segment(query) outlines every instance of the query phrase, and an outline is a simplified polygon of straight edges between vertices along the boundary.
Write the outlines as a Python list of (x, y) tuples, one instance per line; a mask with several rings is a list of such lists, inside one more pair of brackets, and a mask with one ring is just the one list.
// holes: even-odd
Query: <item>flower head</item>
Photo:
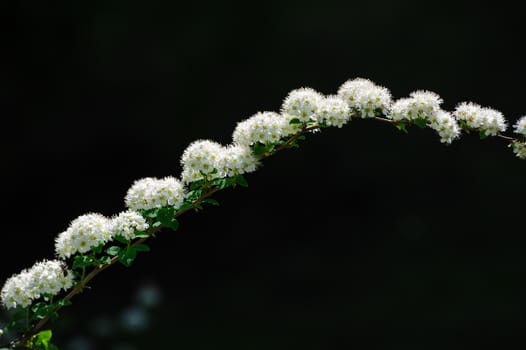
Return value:
[(484, 132), (485, 134), (494, 136), (501, 132), (505, 131), (507, 127), (507, 124), (501, 112), (494, 109), (482, 107), (480, 105), (470, 102), (461, 102), (456, 108), (453, 114), (457, 120), (463, 121), (468, 128), (477, 129)]
[(526, 143), (522, 142), (514, 142), (510, 144), (510, 147), (512, 147), (514, 154), (521, 159), (526, 159)]
[(73, 286), (73, 273), (69, 270), (65, 270), (63, 261), (55, 260), (46, 260), (38, 262), (32, 267), (10, 277), (5, 283), (0, 293), (1, 301), (6, 308), (27, 307), (35, 300), (43, 296), (52, 296), (56, 295), (62, 290), (67, 290)]
[(353, 112), (358, 114), (363, 118), (374, 117), (380, 114), (388, 115), (392, 101), (391, 94), (387, 88), (378, 85), (367, 79), (357, 78), (355, 79), (346, 81), (338, 90), (338, 94), (342, 99), (346, 101)]
[(329, 126), (335, 126), (340, 128), (350, 120), (350, 107), (344, 100), (337, 96), (328, 96), (320, 101), (319, 105), (319, 112), (318, 114), (319, 122), (325, 122)]
[(183, 186), (179, 180), (173, 177), (166, 177), (162, 179), (152, 178), (145, 178), (135, 181), (127, 193), (125, 199), (126, 206), (130, 209), (137, 211), (143, 209), (150, 209), (168, 206), (180, 207), (183, 203), (185, 194)]
[(259, 112), (247, 119), (238, 123), (233, 133), (233, 139), (234, 143), (245, 146), (249, 146), (259, 142), (265, 144), (270, 143), (274, 143), (280, 140), (283, 135), (282, 129), (283, 127), (283, 118), (278, 114), (274, 112)]
[(227, 147), (221, 155), (219, 162), (219, 172), (221, 177), (230, 177), (252, 172), (256, 170), (259, 163), (257, 159), (254, 155), (251, 148), (244, 145), (234, 144)]
[(451, 115), (451, 114), (443, 110), (439, 110), (430, 120), (429, 127), (437, 131), (440, 137), (442, 143), (451, 143), (452, 141), (460, 136), (460, 128), (457, 123), (455, 119)]
[(132, 210), (128, 210), (120, 213), (111, 220), (110, 225), (110, 232), (113, 238), (114, 237), (119, 235), (130, 241), (136, 237), (136, 232), (143, 232), (147, 230), (149, 226), (144, 217), (137, 212)]
[(285, 99), (281, 107), (282, 114), (290, 114), (304, 123), (315, 119), (318, 112), (320, 101), (324, 98), (321, 94), (310, 88), (299, 88), (291, 91)]
[(410, 121), (418, 119), (422, 119), (429, 120), (435, 116), (440, 110), (440, 106), (443, 100), (434, 92), (420, 90), (411, 93), (409, 98), (403, 98), (396, 101), (393, 105), (390, 117), (395, 121), (406, 120)]
[(224, 147), (218, 143), (210, 140), (198, 140), (193, 142), (185, 149), (181, 158), (181, 165), (183, 166), (182, 179), (184, 183), (192, 182), (202, 179), (206, 176), (209, 180), (217, 177), (218, 166), (218, 162), (220, 155), (223, 151)]
[(77, 253), (85, 253), (91, 250), (92, 247), (96, 247), (101, 243), (105, 243), (111, 239), (111, 235), (109, 229), (109, 219), (100, 214), (92, 214), (84, 214), (73, 220), (67, 230), (61, 233), (56, 239), (55, 246), (55, 250), (58, 256), (62, 259), (67, 258)]
[(526, 136), (526, 116), (523, 116), (518, 120), (514, 126), (515, 129), (514, 132), (521, 135)]

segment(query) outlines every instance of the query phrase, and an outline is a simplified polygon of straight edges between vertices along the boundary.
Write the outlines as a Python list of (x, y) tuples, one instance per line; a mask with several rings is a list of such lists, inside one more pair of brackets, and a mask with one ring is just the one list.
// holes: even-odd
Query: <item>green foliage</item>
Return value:
[(413, 121), (415, 125), (416, 125), (420, 128), (425, 128), (427, 125), (427, 120), (424, 118), (418, 118)]
[(399, 122), (395, 124), (395, 126), (398, 130), (403, 132), (407, 134), (408, 132), (406, 124), (402, 122)]
[(298, 118), (294, 118), (290, 120), (289, 123), (290, 124), (300, 124), (302, 123)]
[(275, 151), (275, 144), (270, 143), (264, 144), (260, 142), (258, 142), (253, 145), (252, 149), (255, 156), (258, 157), (270, 155)]
[(72, 304), (70, 300), (64, 299), (60, 299), (52, 303), (47, 302), (43, 301), (33, 304), (31, 308), (32, 313), (31, 316), (31, 320), (40, 320), (46, 317), (50, 317), (52, 319), (56, 319), (58, 316), (57, 310), (61, 307), (68, 306)]
[(175, 218), (174, 216), (176, 211), (174, 207), (163, 207), (158, 209), (157, 214), (157, 221), (161, 223), (162, 225), (175, 231), (177, 230), (179, 226), (179, 222)]
[(49, 342), (51, 341), (52, 335), (52, 331), (50, 330), (45, 330), (36, 334), (32, 337), (30, 342), (29, 345), (30, 348), (36, 350), (58, 350), (58, 347)]
[(201, 201), (203, 203), (207, 203), (215, 206), (219, 206), (220, 205), (218, 201), (212, 198), (206, 198)]
[(95, 264), (95, 258), (91, 255), (76, 255), (73, 262), (72, 269), (83, 269), (87, 267), (91, 266)]
[(489, 135), (483, 130), (482, 129), (479, 133), (480, 140), (482, 140), (491, 135)]

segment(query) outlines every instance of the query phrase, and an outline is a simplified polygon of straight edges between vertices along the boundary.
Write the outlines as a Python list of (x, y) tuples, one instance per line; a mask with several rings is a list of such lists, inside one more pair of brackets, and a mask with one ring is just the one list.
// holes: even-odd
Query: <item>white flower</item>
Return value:
[(393, 104), (390, 118), (396, 121), (405, 120), (411, 121), (417, 119), (424, 119), (428, 120), (436, 115), (440, 110), (440, 105), (443, 101), (436, 93), (428, 91), (416, 91), (411, 93), (409, 98), (403, 98), (398, 100)]
[(31, 283), (31, 273), (27, 270), (23, 270), (21, 273), (14, 275), (7, 279), (0, 293), (2, 303), (7, 309), (19, 307), (25, 307), (29, 306), (32, 302), (34, 296), (32, 291), (30, 287)]
[(232, 136), (234, 143), (241, 145), (249, 146), (258, 142), (266, 144), (269, 143), (275, 143), (280, 140), (283, 135), (282, 131), (283, 127), (283, 120), (281, 116), (274, 112), (259, 112), (247, 119), (238, 123), (234, 131)]
[(257, 159), (254, 155), (250, 147), (243, 145), (234, 144), (227, 147), (221, 155), (219, 162), (219, 172), (221, 177), (230, 177), (252, 172), (256, 170), (259, 163)]
[(515, 130), (514, 132), (520, 134), (524, 136), (526, 136), (526, 116), (523, 116), (518, 120), (514, 126)]
[(437, 131), (440, 137), (442, 143), (451, 143), (452, 141), (460, 136), (460, 128), (456, 121), (451, 114), (443, 110), (439, 110), (434, 116), (429, 119), (429, 127)]
[(209, 180), (218, 177), (218, 161), (224, 149), (224, 147), (218, 143), (210, 140), (198, 140), (193, 142), (185, 149), (181, 158), (181, 164), (183, 167), (183, 171), (181, 176), (184, 183), (187, 183), (202, 179), (206, 176)]
[(484, 134), (494, 136), (501, 132), (505, 131), (507, 127), (507, 124), (501, 112), (490, 108), (481, 107), (480, 105), (470, 102), (464, 102), (459, 104), (453, 113), (457, 120), (463, 120), (469, 128), (477, 129), (486, 133)]
[(468, 127), (471, 128), (478, 129), (483, 124), (483, 120), (482, 116), (484, 112), (483, 111), (483, 107), (477, 104), (470, 102), (461, 102), (456, 108), (453, 114), (457, 120), (463, 120)]
[(338, 90), (338, 95), (347, 102), (349, 106), (354, 112), (359, 114), (363, 118), (374, 117), (381, 113), (381, 114), (388, 115), (392, 101), (391, 94), (387, 88), (378, 85), (367, 79), (358, 78), (346, 81)]
[(483, 108), (483, 111), (481, 119), (483, 124), (478, 129), (484, 131), (486, 135), (496, 136), (500, 132), (504, 132), (507, 128), (507, 123), (502, 113), (494, 109), (488, 108)]
[(289, 123), (294, 119), (297, 119), (297, 117), (293, 115), (286, 114), (282, 114), (281, 116), (280, 114), (280, 132), (282, 136), (282, 138), (290, 136), (296, 134), (302, 130), (302, 124), (293, 123), (293, 124)]
[(150, 209), (168, 206), (180, 207), (183, 203), (185, 195), (184, 189), (182, 183), (177, 179), (173, 177), (166, 177), (162, 179), (152, 178), (145, 178), (135, 181), (127, 193), (125, 199), (126, 206), (130, 209), (137, 211), (143, 209)]
[(319, 107), (318, 122), (325, 122), (329, 126), (335, 126), (340, 128), (350, 120), (350, 107), (344, 100), (337, 96), (328, 96), (320, 101), (318, 105)]
[(46, 260), (41, 262), (37, 262), (32, 268), (23, 270), (21, 273), (13, 275), (5, 283), (0, 293), (0, 296), (3, 304), (6, 308), (27, 307), (35, 300), (43, 296), (57, 295), (62, 290), (67, 290), (73, 286), (73, 274), (70, 270), (66, 270), (62, 261), (54, 260)]
[(113, 238), (118, 235), (125, 237), (125, 239), (130, 240), (134, 239), (136, 236), (136, 232), (145, 232), (149, 227), (149, 226), (144, 217), (137, 212), (132, 210), (128, 210), (120, 213), (111, 220), (110, 227), (110, 232)]
[(318, 104), (324, 98), (321, 94), (310, 88), (299, 88), (291, 91), (285, 99), (281, 107), (282, 114), (292, 115), (304, 123), (311, 121), (316, 119), (316, 115), (318, 112)]
[(57, 295), (62, 290), (67, 290), (73, 286), (73, 275), (72, 271), (66, 269), (66, 265), (63, 261), (55, 260), (45, 260), (37, 263), (30, 269), (32, 279), (31, 280), (31, 287), (33, 290), (33, 295), (37, 298), (43, 295)]
[(91, 250), (92, 247), (96, 247), (101, 243), (106, 243), (112, 238), (109, 229), (109, 219), (99, 214), (85, 214), (72, 221), (68, 229), (60, 234), (56, 239), (55, 250), (57, 254), (61, 259), (65, 259), (77, 253), (85, 253)]
[(526, 143), (522, 142), (514, 142), (509, 146), (511, 146), (515, 155), (521, 159), (525, 159), (526, 157)]

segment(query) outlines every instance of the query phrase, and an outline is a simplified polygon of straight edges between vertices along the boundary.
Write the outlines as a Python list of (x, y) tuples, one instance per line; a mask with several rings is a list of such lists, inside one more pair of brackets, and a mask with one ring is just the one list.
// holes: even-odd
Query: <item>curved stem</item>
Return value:
[[(84, 267), (81, 280), (63, 299), (68, 301), (81, 292), (88, 283), (100, 273), (116, 263), (119, 257), (115, 256), (107, 264), (94, 268), (89, 274), (85, 275), (85, 269)], [(305, 127), (291, 137), (284, 143), (278, 147), (271, 153), (267, 153), (258, 157), (258, 161), (267, 158), (276, 153), (285, 149), (291, 148), (293, 144), (299, 137), (312, 131), (320, 129), (318, 125)], [(25, 346), (32, 336), (38, 332), (51, 318), (47, 316), (41, 320), (30, 330), (24, 333), (19, 340), (12, 342), (13, 346)], [(193, 206), (197, 205), (206, 198), (221, 190), (219, 187), (212, 187), (205, 193), (198, 198), (193, 202)], [(130, 246), (135, 246), (143, 243), (164, 227), (161, 225), (148, 231), (149, 237), (140, 238)], [(371, 118), (365, 118), (392, 124), (397, 124), (398, 122), (382, 117), (375, 117)], [(506, 135), (499, 134), (495, 137), (513, 142), (518, 140)], [(194, 207), (178, 210), (174, 215), (175, 218), (179, 217)], [(54, 313), (60, 310), (63, 306), (57, 306), (52, 312)], [(352, 116), (351, 119), (358, 119), (358, 116)]]

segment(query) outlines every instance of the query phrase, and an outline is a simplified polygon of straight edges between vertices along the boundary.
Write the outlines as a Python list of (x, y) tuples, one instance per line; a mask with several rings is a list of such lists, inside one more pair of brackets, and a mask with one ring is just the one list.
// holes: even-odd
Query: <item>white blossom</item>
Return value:
[(118, 215), (112, 218), (110, 225), (110, 232), (113, 238), (118, 235), (123, 236), (126, 240), (131, 240), (135, 238), (137, 232), (144, 232), (148, 230), (149, 226), (145, 219), (142, 215), (135, 211), (131, 210), (127, 210), (118, 214)]
[(241, 145), (249, 146), (259, 142), (264, 144), (271, 143), (275, 143), (280, 140), (283, 135), (283, 127), (284, 122), (282, 117), (278, 114), (274, 112), (259, 112), (247, 119), (238, 123), (234, 131), (232, 136), (234, 143)]
[(367, 79), (359, 78), (347, 81), (341, 85), (338, 91), (338, 95), (344, 100), (346, 101), (350, 108), (362, 118), (367, 118), (374, 117), (380, 114), (388, 115), (391, 107), (392, 99), (390, 91), (386, 88), (378, 85)]
[(526, 116), (523, 116), (518, 120), (514, 126), (515, 129), (514, 132), (521, 135), (526, 136)]
[(225, 148), (220, 157), (219, 162), (219, 172), (221, 177), (230, 177), (252, 172), (256, 170), (259, 163), (256, 157), (255, 157), (251, 148), (244, 145), (234, 144)]
[(316, 120), (316, 116), (318, 112), (320, 102), (323, 98), (323, 95), (310, 88), (299, 88), (291, 91), (283, 102), (281, 110), (282, 114), (286, 114), (291, 115), (298, 119), (304, 123), (314, 120)]
[(337, 96), (329, 96), (323, 99), (318, 103), (319, 109), (318, 118), (318, 122), (325, 122), (329, 126), (335, 126), (340, 128), (350, 120), (350, 108), (348, 104), (341, 98)]
[(512, 147), (512, 148), (515, 155), (521, 159), (526, 159), (526, 143), (522, 142), (514, 142), (509, 145)]
[(442, 110), (439, 110), (436, 114), (429, 119), (429, 127), (437, 131), (440, 137), (442, 143), (451, 143), (452, 141), (460, 136), (460, 128), (456, 121), (450, 113)]
[(440, 106), (443, 100), (434, 92), (420, 90), (411, 93), (409, 98), (403, 98), (396, 101), (392, 107), (391, 118), (396, 121), (406, 120), (410, 121), (418, 119), (424, 119), (428, 120), (436, 115), (440, 110)]
[(181, 158), (181, 165), (184, 167), (181, 176), (183, 182), (187, 183), (203, 179), (205, 176), (210, 180), (218, 177), (218, 162), (221, 154), (224, 150), (224, 147), (219, 143), (209, 140), (198, 140), (193, 142), (185, 149)]
[(480, 105), (470, 102), (463, 102), (458, 105), (453, 113), (456, 119), (464, 121), (467, 127), (485, 132), (485, 134), (494, 136), (501, 132), (505, 131), (507, 127), (507, 124), (501, 112), (490, 108), (480, 106)]
[(177, 179), (173, 177), (166, 177), (161, 179), (153, 178), (145, 178), (135, 181), (128, 191), (125, 198), (126, 206), (130, 209), (137, 211), (143, 209), (150, 209), (168, 206), (180, 207), (183, 203), (185, 195), (184, 188), (181, 182)]
[(100, 214), (91, 213), (80, 216), (71, 222), (70, 226), (56, 238), (55, 245), (55, 249), (56, 253), (61, 259), (65, 259), (77, 253), (85, 253), (102, 243), (108, 242), (111, 238), (109, 227), (109, 219)]
[(35, 300), (43, 296), (52, 296), (56, 295), (62, 290), (69, 290), (73, 285), (73, 273), (65, 268), (64, 263), (58, 260), (46, 260), (38, 262), (32, 267), (10, 277), (5, 283), (0, 293), (0, 296), (3, 304), (6, 308), (27, 307)]

